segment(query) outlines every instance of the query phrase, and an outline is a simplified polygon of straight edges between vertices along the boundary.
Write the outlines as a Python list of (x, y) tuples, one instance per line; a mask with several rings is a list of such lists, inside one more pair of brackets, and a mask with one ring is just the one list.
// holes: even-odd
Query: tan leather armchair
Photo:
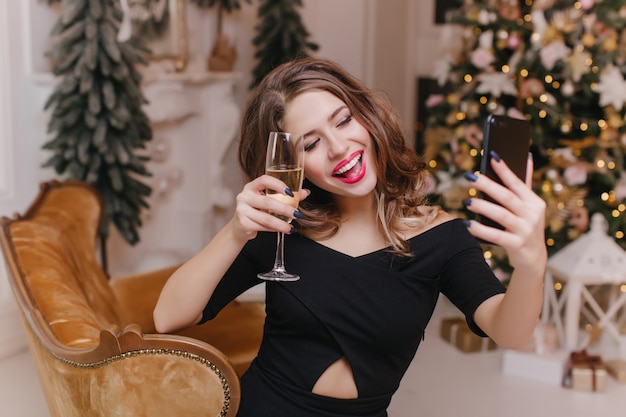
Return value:
[(9, 281), (22, 317), (28, 340), (52, 417), (119, 416), (236, 416), (240, 398), (239, 376), (249, 365), (260, 345), (264, 313), (263, 304), (232, 302), (214, 321), (175, 334), (155, 334), (152, 312), (161, 288), (175, 267), (134, 276), (109, 278), (98, 261), (97, 238), (103, 207), (100, 197), (92, 187), (83, 182), (54, 182), (43, 183), (38, 196), (24, 215), (1, 219), (1, 246), (5, 258)]

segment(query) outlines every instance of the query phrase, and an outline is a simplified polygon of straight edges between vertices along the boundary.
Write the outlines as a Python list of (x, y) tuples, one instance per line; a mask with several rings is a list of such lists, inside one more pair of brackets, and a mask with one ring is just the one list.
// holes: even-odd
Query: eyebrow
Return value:
[[(348, 108), (347, 105), (344, 104), (331, 113), (327, 120), (330, 121), (338, 114), (343, 110)], [(302, 135), (303, 138), (305, 138), (313, 134), (316, 130), (314, 129)]]

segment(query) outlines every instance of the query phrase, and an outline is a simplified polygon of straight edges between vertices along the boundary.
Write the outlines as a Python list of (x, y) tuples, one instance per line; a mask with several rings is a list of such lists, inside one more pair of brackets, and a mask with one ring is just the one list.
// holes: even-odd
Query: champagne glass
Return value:
[[(290, 197), (272, 190), (267, 189), (265, 194), (297, 209), (299, 192), (302, 186), (304, 174), (303, 170), (304, 148), (301, 137), (285, 132), (270, 132), (266, 156), (266, 174), (282, 180), (293, 193), (295, 197)], [(272, 281), (297, 281), (300, 277), (296, 274), (287, 272), (284, 263), (284, 236), (283, 232), (277, 232), (277, 245), (274, 265), (271, 271), (256, 275), (261, 279)], [(277, 217), (290, 223), (293, 218), (272, 213)]]

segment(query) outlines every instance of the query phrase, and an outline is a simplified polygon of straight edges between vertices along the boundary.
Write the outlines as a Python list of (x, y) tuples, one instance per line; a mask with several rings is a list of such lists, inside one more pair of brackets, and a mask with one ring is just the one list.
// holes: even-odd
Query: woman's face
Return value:
[(305, 177), (317, 186), (337, 196), (352, 197), (369, 196), (374, 190), (377, 180), (376, 171), (374, 163), (372, 141), (368, 132), (352, 115), (346, 104), (331, 93), (321, 90), (311, 90), (298, 95), (287, 104), (282, 122), (285, 131), (304, 135), (305, 157)]

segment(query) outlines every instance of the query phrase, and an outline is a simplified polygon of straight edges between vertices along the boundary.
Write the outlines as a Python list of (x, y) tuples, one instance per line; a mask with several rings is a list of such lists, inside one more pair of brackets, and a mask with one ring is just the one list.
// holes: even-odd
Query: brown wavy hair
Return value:
[[(366, 88), (362, 83), (333, 61), (317, 58), (301, 58), (283, 64), (271, 71), (256, 88), (244, 112), (240, 131), (239, 162), (249, 181), (265, 173), (265, 155), (269, 132), (280, 131), (286, 105), (296, 96), (306, 91), (314, 89), (326, 91), (336, 96), (346, 104), (355, 119), (364, 126), (371, 136), (378, 180), (375, 190), (375, 203), (380, 226), (395, 253), (410, 256), (409, 248), (403, 233), (409, 227), (415, 227), (425, 224), (436, 215), (434, 208), (427, 206), (424, 193), (426, 172), (416, 153), (407, 146), (396, 112), (385, 94), (379, 91)], [(311, 195), (300, 203), (299, 210), (307, 217), (294, 225), (298, 231), (308, 237), (322, 240), (335, 234), (339, 228), (342, 220), (332, 194), (316, 186), (305, 179), (305, 188), (311, 189)]]

